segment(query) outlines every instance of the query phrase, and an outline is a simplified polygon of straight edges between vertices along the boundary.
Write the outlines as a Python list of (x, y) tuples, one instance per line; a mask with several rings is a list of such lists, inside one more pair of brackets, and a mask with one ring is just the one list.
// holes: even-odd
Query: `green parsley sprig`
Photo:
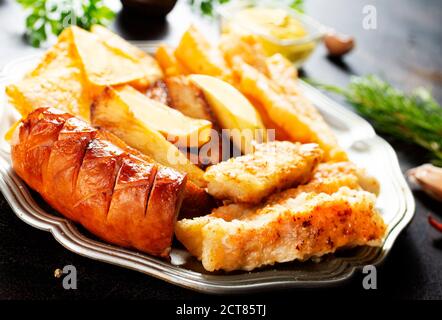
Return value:
[(431, 154), (435, 165), (442, 166), (442, 109), (439, 103), (432, 97), (430, 92), (422, 88), (417, 89), (411, 93), (407, 94), (395, 88), (388, 83), (373, 75), (361, 77), (353, 77), (346, 89), (331, 85), (326, 85), (309, 81), (310, 83), (328, 91), (333, 92), (342, 96), (362, 115), (371, 121), (377, 130), (407, 142), (412, 142), (428, 150)]
[(71, 25), (76, 25), (88, 30), (94, 24), (98, 24), (107, 25), (115, 16), (115, 11), (104, 5), (104, 1), (100, 0), (16, 0), (28, 13), (26, 20), (26, 37), (28, 42), (34, 47), (38, 47), (47, 40), (50, 34), (58, 35), (67, 27)]

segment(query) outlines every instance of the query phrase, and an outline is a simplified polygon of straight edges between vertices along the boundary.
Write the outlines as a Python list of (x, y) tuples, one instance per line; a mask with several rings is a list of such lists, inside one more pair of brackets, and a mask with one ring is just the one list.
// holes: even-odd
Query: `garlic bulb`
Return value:
[(435, 199), (442, 202), (442, 168), (436, 167), (430, 164), (426, 164), (412, 169), (407, 172), (408, 178), (410, 182), (418, 185), (428, 194)]
[(355, 45), (355, 42), (354, 38), (346, 35), (337, 33), (333, 31), (331, 31), (325, 35), (323, 40), (326, 47), (330, 55), (337, 57), (345, 55), (353, 49)]

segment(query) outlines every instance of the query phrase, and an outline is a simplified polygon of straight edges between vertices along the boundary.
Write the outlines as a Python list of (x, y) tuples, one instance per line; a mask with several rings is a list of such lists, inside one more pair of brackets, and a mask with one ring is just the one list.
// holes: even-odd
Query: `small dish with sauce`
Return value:
[(280, 53), (290, 60), (297, 66), (302, 65), (313, 52), (326, 33), (326, 28), (310, 17), (306, 15), (289, 8), (270, 4), (262, 5), (257, 6), (251, 3), (236, 3), (222, 6), (219, 11), (221, 18), (221, 33), (232, 33), (249, 35), (251, 34), (257, 36), (265, 51), (269, 55)]

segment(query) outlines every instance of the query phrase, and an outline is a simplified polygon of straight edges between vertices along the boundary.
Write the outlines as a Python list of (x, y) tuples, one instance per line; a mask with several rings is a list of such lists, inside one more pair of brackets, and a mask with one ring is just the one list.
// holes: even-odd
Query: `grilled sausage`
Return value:
[(82, 225), (96, 236), (108, 242), (125, 247), (131, 247), (150, 254), (165, 257), (169, 255), (176, 219), (182, 202), (186, 183), (186, 176), (170, 168), (158, 164), (127, 146), (120, 140), (109, 133), (95, 128), (65, 112), (50, 108), (40, 108), (30, 113), (17, 129), (11, 143), (11, 154), (13, 167), (16, 172), (30, 187), (36, 191), (55, 209), (63, 215)]

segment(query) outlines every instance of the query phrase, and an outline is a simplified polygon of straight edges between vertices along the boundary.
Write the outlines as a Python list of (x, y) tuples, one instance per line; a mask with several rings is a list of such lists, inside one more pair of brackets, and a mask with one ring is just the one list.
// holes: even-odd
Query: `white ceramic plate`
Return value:
[[(10, 165), (9, 146), (1, 137), (0, 142), (0, 189), (18, 217), (32, 226), (52, 233), (56, 240), (68, 249), (83, 256), (135, 270), (180, 286), (203, 292), (223, 294), (238, 292), (247, 292), (278, 288), (301, 287), (320, 287), (340, 284), (351, 277), (355, 271), (368, 264), (377, 265), (385, 259), (398, 235), (411, 220), (414, 214), (415, 206), (411, 192), (402, 175), (395, 152), (387, 142), (375, 134), (371, 125), (357, 115), (331, 100), (307, 84), (302, 84), (302, 89), (307, 96), (317, 107), (336, 134), (340, 143), (346, 150), (354, 162), (378, 178), (381, 185), (381, 192), (377, 202), (377, 206), (388, 226), (387, 235), (381, 248), (361, 247), (326, 256), (319, 262), (294, 262), (281, 264), (251, 272), (220, 273), (207, 273), (198, 262), (183, 249), (173, 248), (169, 262), (134, 251), (121, 248), (101, 242), (84, 230), (51, 210), (35, 193), (31, 192), (24, 182), (15, 174)], [(0, 117), (0, 137), (19, 116), (8, 104), (4, 92), (5, 85), (18, 80), (39, 61), (40, 56), (30, 56), (13, 62), (7, 65), (0, 76)], [(150, 49), (152, 45), (144, 45), (145, 49)]]

